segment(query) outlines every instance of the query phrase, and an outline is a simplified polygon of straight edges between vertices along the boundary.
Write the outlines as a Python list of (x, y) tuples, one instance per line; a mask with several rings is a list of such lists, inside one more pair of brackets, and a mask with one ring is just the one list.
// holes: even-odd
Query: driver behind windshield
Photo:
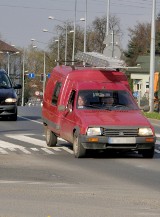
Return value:
[(102, 100), (102, 104), (103, 106), (107, 105), (112, 106), (114, 103), (114, 98), (112, 97), (103, 97)]

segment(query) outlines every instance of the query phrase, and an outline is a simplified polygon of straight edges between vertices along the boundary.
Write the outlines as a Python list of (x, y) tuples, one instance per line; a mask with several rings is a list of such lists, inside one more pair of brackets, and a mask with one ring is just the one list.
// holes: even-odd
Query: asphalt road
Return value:
[[(131, 154), (115, 155), (93, 154), (83, 159), (78, 159), (74, 158), (71, 145), (59, 139), (57, 148), (47, 148), (45, 144), (45, 139), (43, 133), (43, 126), (41, 120), (41, 111), (40, 107), (20, 107), (18, 112), (19, 116), (17, 122), (5, 121), (0, 121), (0, 217), (96, 217), (160, 217), (160, 151), (159, 142), (157, 142), (156, 151), (154, 159), (144, 159), (135, 153)], [(159, 121), (153, 121), (158, 136), (160, 128)]]

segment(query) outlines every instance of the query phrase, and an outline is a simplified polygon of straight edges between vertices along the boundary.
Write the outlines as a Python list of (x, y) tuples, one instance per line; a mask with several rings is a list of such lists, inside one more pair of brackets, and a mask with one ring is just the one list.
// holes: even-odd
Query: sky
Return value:
[[(75, 13), (75, 0), (9, 0), (0, 0), (0, 39), (18, 48), (27, 48), (31, 43), (32, 37), (38, 41), (37, 47), (41, 49), (46, 49), (50, 39), (54, 36), (50, 33), (44, 33), (42, 29), (47, 29), (53, 33), (55, 26), (61, 24), (61, 23), (55, 20), (49, 20), (48, 17), (52, 16), (64, 22), (68, 20), (74, 21)], [(110, 0), (110, 16), (116, 16), (120, 21), (120, 26), (123, 34), (122, 43), (122, 49), (126, 49), (128, 44), (129, 36), (128, 28), (134, 28), (137, 22), (142, 23), (151, 22), (152, 6), (153, 0)], [(108, 0), (87, 0), (87, 25), (90, 25), (95, 18), (98, 17), (106, 16), (107, 8), (107, 4)], [(85, 4), (86, 0), (77, 0), (76, 21), (85, 16)], [(160, 13), (160, 0), (156, 0), (156, 14)], [(80, 23), (84, 26), (83, 22)]]

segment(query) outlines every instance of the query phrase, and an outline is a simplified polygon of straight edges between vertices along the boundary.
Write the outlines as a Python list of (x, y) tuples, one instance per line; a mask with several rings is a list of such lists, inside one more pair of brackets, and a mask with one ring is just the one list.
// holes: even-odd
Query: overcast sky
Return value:
[[(64, 21), (70, 20), (73, 21), (75, 12), (75, 0), (0, 0), (0, 38), (10, 44), (13, 44), (17, 47), (26, 48), (31, 43), (30, 39), (34, 38), (43, 43), (38, 43), (38, 48), (45, 49), (47, 44), (53, 35), (45, 33), (41, 30), (44, 28), (48, 29), (49, 31), (53, 31), (55, 26), (59, 24), (58, 21), (49, 20), (47, 16), (53, 16), (57, 19)], [(120, 20), (120, 24), (123, 34), (122, 47), (125, 49), (128, 42), (128, 32), (127, 30), (129, 27), (134, 28), (137, 22), (151, 22), (152, 4), (153, 0), (110, 0), (110, 15), (114, 15)], [(107, 6), (108, 0), (87, 0), (88, 4), (87, 17), (87, 21), (88, 25), (97, 17), (106, 16)], [(77, 20), (84, 17), (85, 9), (85, 4), (86, 0), (77, 0)], [(157, 0), (156, 10), (157, 14), (160, 12), (160, 0)], [(84, 26), (84, 23), (80, 24)]]

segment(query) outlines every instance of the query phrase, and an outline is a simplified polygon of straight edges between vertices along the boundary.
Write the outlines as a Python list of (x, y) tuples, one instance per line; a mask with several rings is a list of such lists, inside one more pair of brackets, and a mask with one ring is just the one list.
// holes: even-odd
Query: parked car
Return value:
[(16, 121), (17, 119), (17, 102), (18, 98), (15, 89), (20, 89), (23, 87), (19, 84), (16, 84), (14, 87), (8, 75), (4, 70), (0, 69), (0, 118), (10, 118), (10, 120)]
[[(146, 158), (153, 158), (156, 139), (154, 128), (144, 116), (142, 112), (139, 108), (132, 95), (126, 75), (122, 72), (116, 70), (94, 69), (90, 68), (78, 69), (74, 69), (68, 66), (57, 66), (52, 72), (46, 86), (43, 102), (42, 111), (42, 115), (45, 132), (46, 142), (48, 146), (56, 146), (58, 136), (73, 144), (73, 149), (75, 157), (79, 158), (85, 156), (87, 150), (113, 150), (118, 152), (125, 151), (139, 151), (137, 152)], [(108, 100), (110, 103), (107, 104)]]

